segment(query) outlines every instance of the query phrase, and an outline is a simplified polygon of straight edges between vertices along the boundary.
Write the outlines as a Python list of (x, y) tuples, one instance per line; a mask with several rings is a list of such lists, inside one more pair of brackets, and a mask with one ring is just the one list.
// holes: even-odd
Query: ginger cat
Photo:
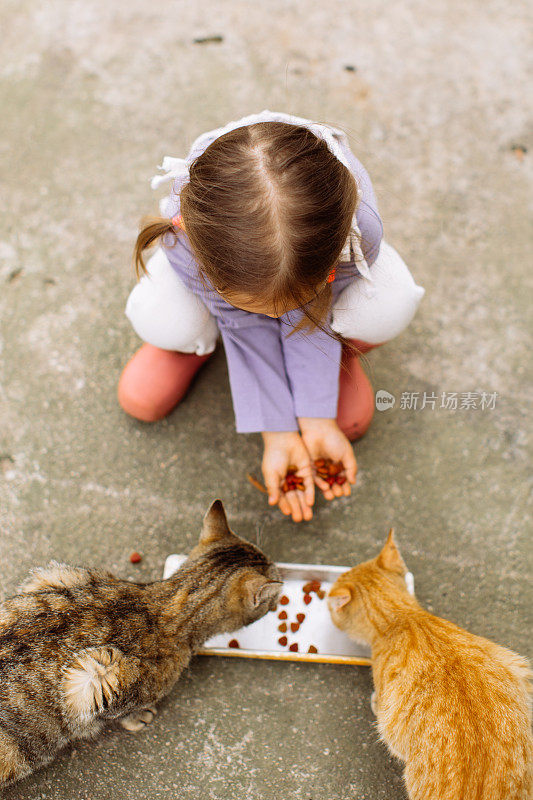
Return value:
[(333, 622), (353, 639), (370, 644), (372, 649), (372, 666), (375, 689), (372, 705), (381, 736), (393, 754), (405, 762), (404, 778), (410, 800), (533, 800), (533, 741), (531, 733), (531, 674), (527, 662), (519, 655), (486, 639), (472, 634), (424, 610), (407, 590), (404, 578), (407, 571), (391, 531), (379, 556), (346, 572), (336, 581), (329, 594), (328, 602)]
[(57, 752), (75, 739), (96, 736), (107, 721), (118, 720), (127, 731), (138, 731), (151, 721), (155, 712), (154, 704), (167, 694), (203, 642), (214, 634), (236, 630), (264, 616), (276, 603), (282, 585), (277, 569), (262, 552), (230, 531), (221, 501), (216, 500), (206, 514), (200, 540), (180, 569), (170, 579), (144, 584), (122, 580), (107, 572), (54, 563), (33, 573), (17, 594), (0, 605), (0, 785), (22, 778), (53, 759)]

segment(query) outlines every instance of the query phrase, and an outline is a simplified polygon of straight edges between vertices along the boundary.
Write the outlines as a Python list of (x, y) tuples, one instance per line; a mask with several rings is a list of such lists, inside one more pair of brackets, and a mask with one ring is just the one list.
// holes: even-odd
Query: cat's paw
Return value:
[(119, 722), (124, 729), (130, 732), (137, 732), (141, 730), (149, 724), (150, 724), (158, 710), (153, 706), (134, 712), (120, 719)]
[(68, 667), (64, 668), (62, 687), (65, 702), (69, 711), (74, 717), (86, 720), (93, 718), (110, 707), (117, 695), (119, 687), (120, 662), (122, 658), (122, 653), (118, 648), (111, 646), (89, 648), (79, 652)]
[(374, 715), (377, 717), (378, 709), (378, 704), (377, 700), (376, 691), (373, 691), (371, 695), (370, 701), (371, 709)]

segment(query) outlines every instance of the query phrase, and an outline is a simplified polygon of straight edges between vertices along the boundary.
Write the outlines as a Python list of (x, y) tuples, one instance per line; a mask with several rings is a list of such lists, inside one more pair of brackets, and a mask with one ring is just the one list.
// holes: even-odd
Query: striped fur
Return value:
[(122, 580), (107, 572), (54, 563), (34, 571), (17, 594), (0, 605), (0, 785), (19, 779), (50, 761), (59, 750), (77, 738), (96, 736), (108, 720), (118, 720), (129, 731), (139, 730), (153, 718), (155, 703), (168, 693), (196, 650), (214, 633), (233, 631), (259, 618), (275, 605), (281, 586), (277, 569), (260, 550), (230, 532), (221, 502), (216, 500), (205, 517), (200, 541), (178, 572), (168, 580), (144, 584)]
[(381, 736), (393, 754), (405, 762), (404, 778), (410, 800), (533, 800), (533, 742), (531, 734), (531, 674), (527, 662), (517, 654), (486, 639), (469, 633), (425, 611), (407, 591), (404, 579), (406, 569), (391, 533), (379, 557), (344, 573), (331, 589), (328, 601), (333, 621), (353, 638), (371, 644), (372, 664), (375, 691), (371, 702)]

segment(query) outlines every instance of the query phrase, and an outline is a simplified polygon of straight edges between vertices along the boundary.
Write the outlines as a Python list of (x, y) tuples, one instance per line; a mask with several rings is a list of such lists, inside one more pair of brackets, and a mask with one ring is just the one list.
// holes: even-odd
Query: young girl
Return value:
[[(118, 394), (123, 410), (142, 421), (155, 421), (167, 415), (183, 397), (196, 372), (214, 351), (219, 331), (225, 347), (238, 433), (261, 432), (264, 443), (263, 472), (270, 502), (295, 521), (311, 520), (315, 483), (327, 499), (349, 493), (358, 469), (350, 442), (364, 434), (373, 417), (374, 395), (358, 355), (397, 336), (409, 324), (424, 293), (394, 249), (382, 240), (382, 226), (369, 176), (351, 152), (344, 132), (309, 120), (266, 110), (199, 136), (186, 159), (164, 159), (165, 175), (153, 178), (152, 187), (173, 180), (172, 193), (160, 203), (163, 217), (148, 220), (138, 236), (135, 255), (137, 270), (145, 273), (130, 295), (125, 312), (144, 343), (129, 362), (120, 379)], [(331, 487), (312, 471), (312, 461), (320, 457), (343, 461), (348, 482)], [(305, 490), (282, 494), (280, 485), (290, 463), (304, 479)], [(141, 253), (156, 241), (160, 245), (145, 266)]]

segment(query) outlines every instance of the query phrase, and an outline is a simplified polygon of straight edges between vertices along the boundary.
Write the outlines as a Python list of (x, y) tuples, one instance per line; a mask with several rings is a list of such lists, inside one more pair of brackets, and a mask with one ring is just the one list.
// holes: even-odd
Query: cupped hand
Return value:
[(341, 485), (335, 483), (331, 486), (315, 473), (314, 479), (316, 484), (322, 491), (326, 499), (330, 500), (335, 497), (348, 496), (351, 492), (351, 486), (356, 483), (357, 464), (351, 443), (340, 429), (335, 419), (325, 418), (299, 418), (299, 422), (302, 439), (312, 460), (323, 458), (343, 463), (347, 481)]
[[(270, 505), (278, 505), (283, 514), (287, 516), (292, 516), (293, 521), (298, 522), (312, 519), (312, 506), (314, 502), (314, 479), (310, 456), (298, 432), (266, 432), (262, 434), (264, 445), (264, 452), (262, 464), (263, 477), (268, 491), (268, 501)], [(304, 484), (304, 491), (296, 490), (283, 493), (280, 488), (285, 478), (289, 466), (296, 467), (297, 474), (303, 478)]]

